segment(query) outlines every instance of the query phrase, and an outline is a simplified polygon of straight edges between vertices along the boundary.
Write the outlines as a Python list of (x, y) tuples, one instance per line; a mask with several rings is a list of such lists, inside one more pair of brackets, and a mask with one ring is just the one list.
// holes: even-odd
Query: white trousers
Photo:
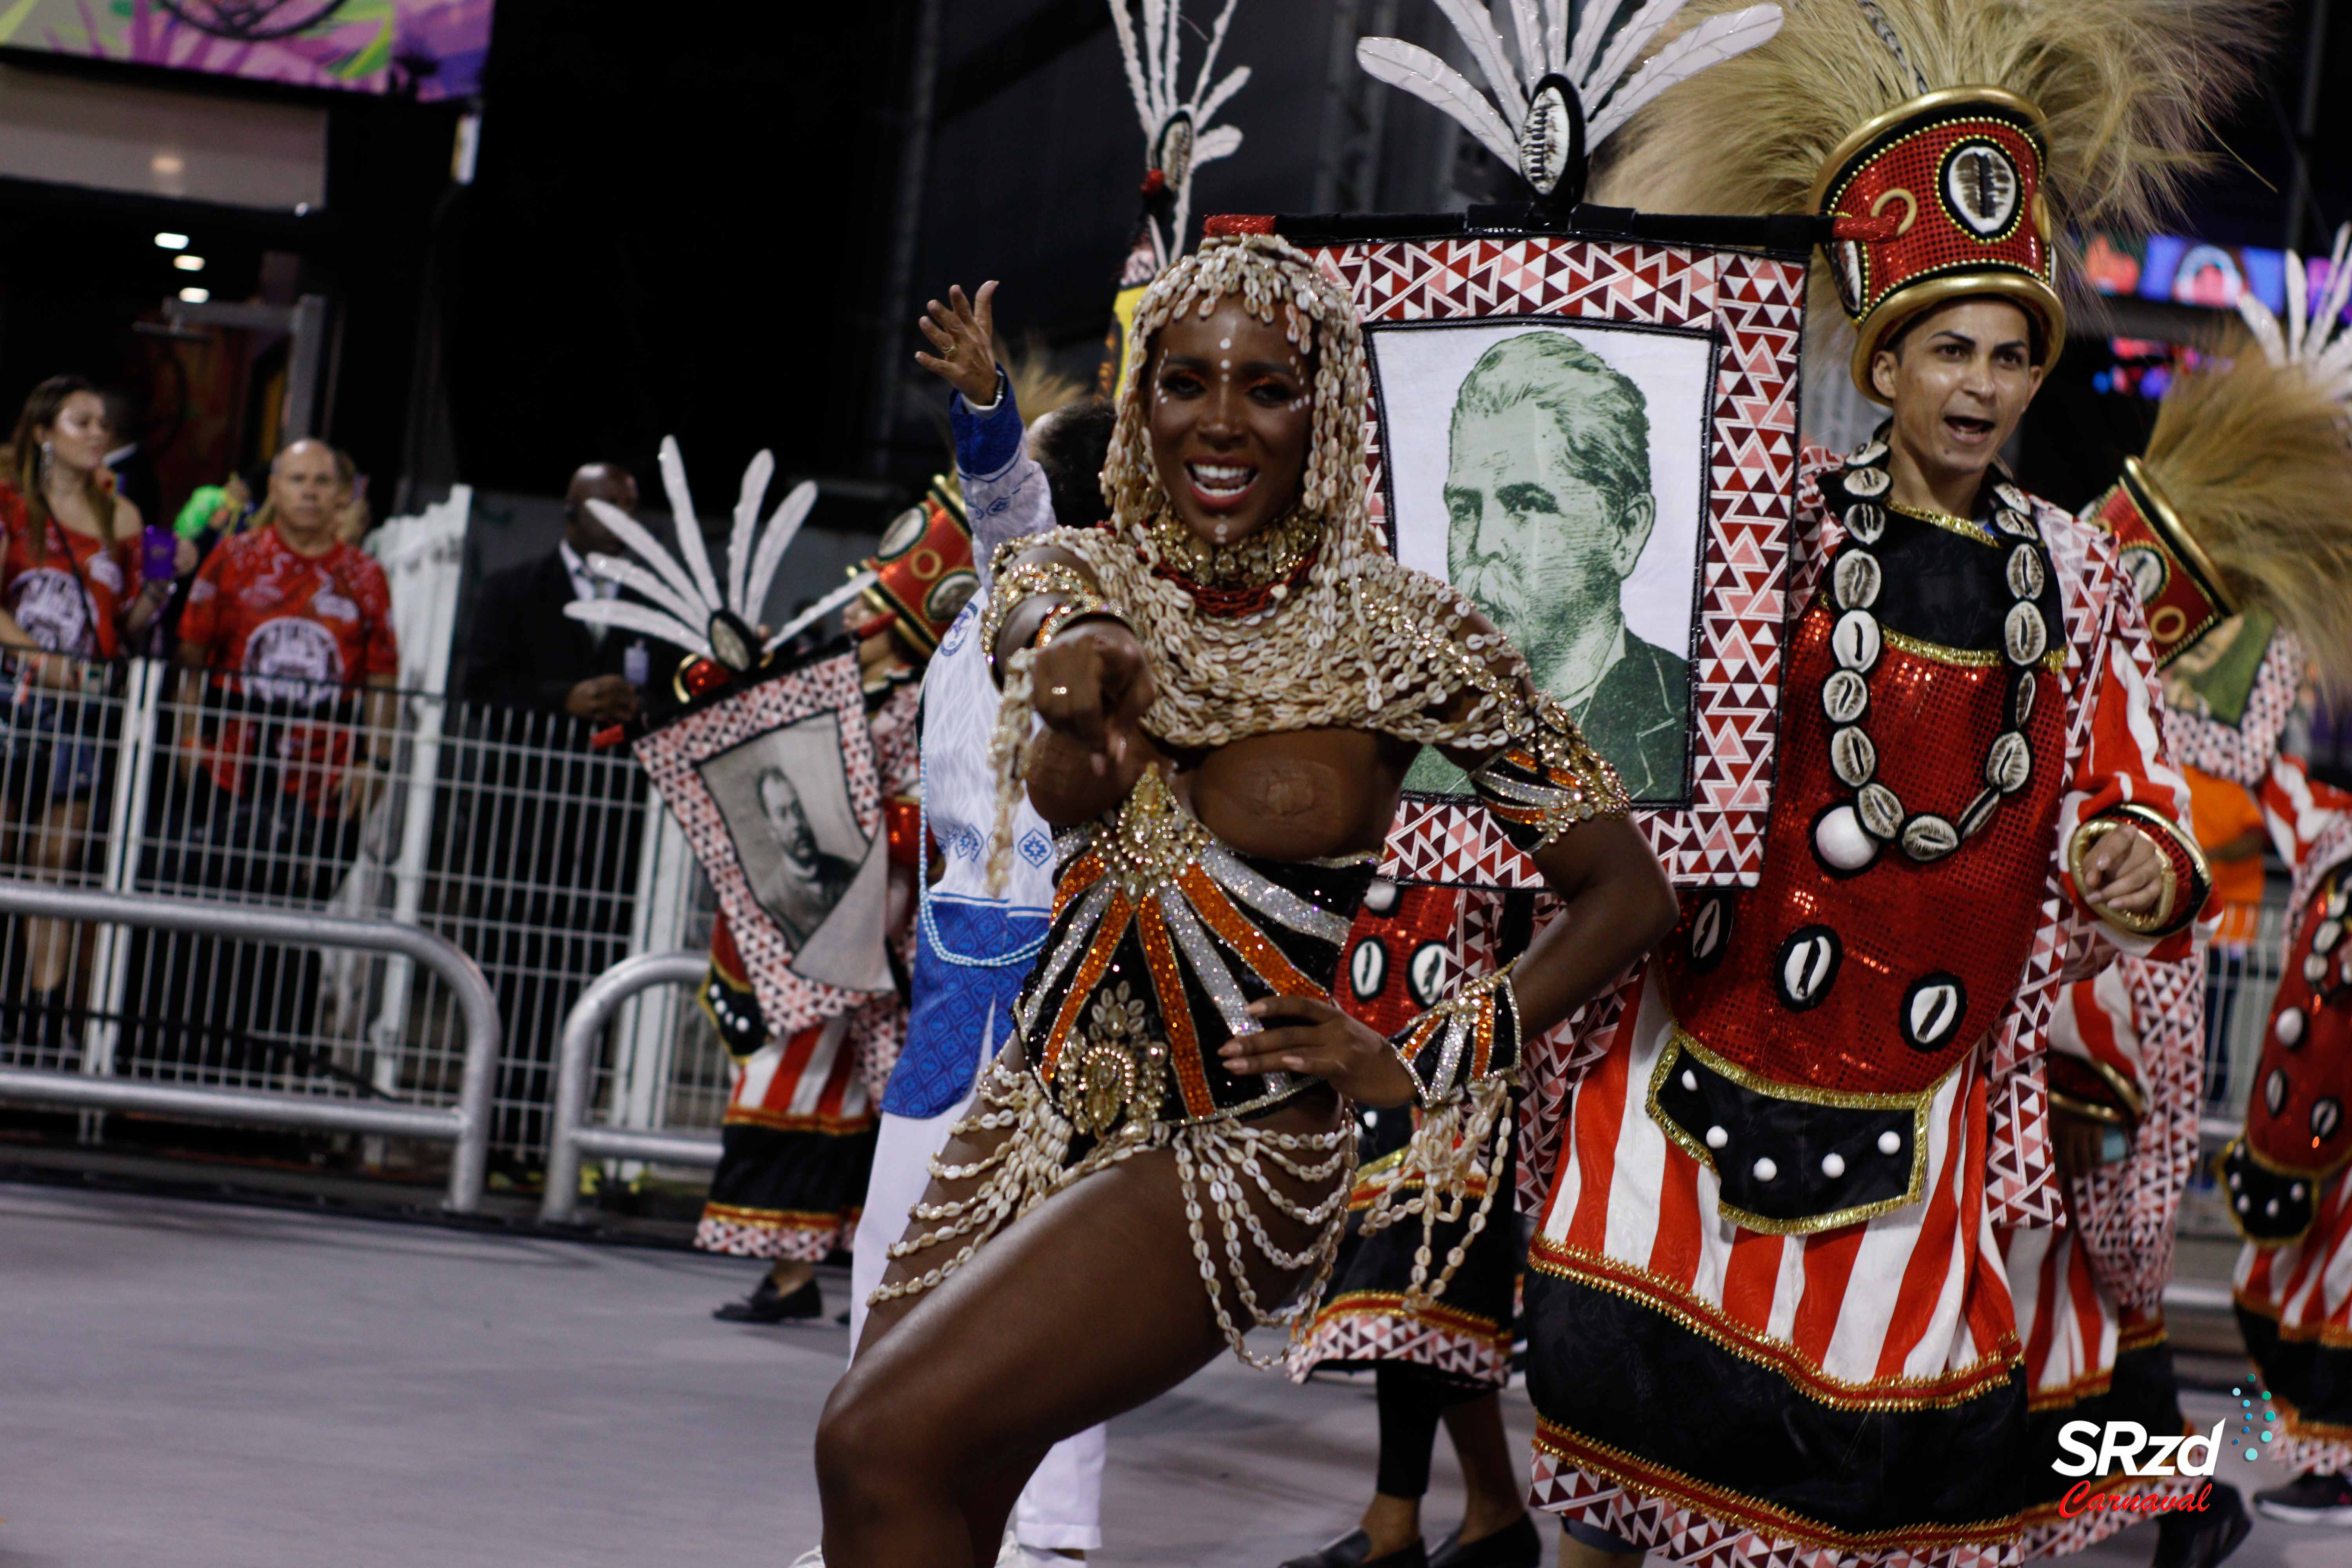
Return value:
[[(921, 1120), (882, 1114), (862, 1217), (853, 1245), (850, 1342), (854, 1349), (862, 1335), (869, 1295), (881, 1282), (887, 1261), (887, 1247), (904, 1232), (909, 1209), (922, 1197), (929, 1183), (929, 1165), (969, 1109), (971, 1096), (940, 1116)], [(1019, 1497), (1013, 1521), (1015, 1536), (1024, 1546), (1038, 1550), (1090, 1551), (1100, 1548), (1100, 1497), (1106, 1454), (1106, 1428), (1097, 1426), (1053, 1446)]]

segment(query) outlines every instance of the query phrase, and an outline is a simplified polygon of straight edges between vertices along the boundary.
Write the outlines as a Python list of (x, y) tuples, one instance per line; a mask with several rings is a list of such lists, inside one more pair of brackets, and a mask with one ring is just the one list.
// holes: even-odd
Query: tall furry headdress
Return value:
[(2352, 399), (2352, 341), (2342, 317), (2352, 279), (2344, 269), (2352, 239), (2349, 225), (2337, 237), (2330, 283), (2319, 301), (2307, 301), (2303, 259), (2288, 253), (2289, 319), (2284, 328), (2257, 301), (2245, 310), (2252, 333), (2233, 333), (2220, 359), (2176, 379), (2163, 398), (2141, 468), (2213, 565), (2235, 605), (2266, 608), (2298, 639), (2332, 692), (2352, 692), (2352, 445), (2347, 441), (2347, 405)]
[[(2275, 0), (1791, 0), (1776, 37), (1665, 92), (1635, 114), (1612, 144), (1606, 168), (1596, 167), (1592, 200), (1658, 212), (1789, 214), (1809, 212), (1825, 163), (1857, 128), (1930, 91), (1957, 87), (1998, 87), (2038, 108), (2047, 142), (2044, 188), (2053, 237), (2085, 221), (2143, 231), (2171, 205), (2184, 180), (2207, 163), (2206, 121), (2251, 79), (2250, 60), (2276, 15)], [(1684, 29), (1741, 8), (1738, 0), (1690, 0), (1675, 20)], [(1826, 324), (1841, 319), (1825, 268), (1816, 270), (1813, 320)]]

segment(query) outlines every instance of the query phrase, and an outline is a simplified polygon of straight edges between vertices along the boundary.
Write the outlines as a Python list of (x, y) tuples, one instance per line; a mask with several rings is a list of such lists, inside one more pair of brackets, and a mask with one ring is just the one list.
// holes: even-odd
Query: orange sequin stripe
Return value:
[(1160, 1014), (1168, 1032), (1171, 1053), (1188, 1116), (1202, 1119), (1212, 1115), (1216, 1108), (1206, 1077), (1199, 1038), (1193, 1027), (1190, 1005), (1184, 993), (1175, 954), (1159, 903), (1147, 901), (1138, 909), (1138, 929), (1158, 995)]
[(1091, 889), (1106, 873), (1106, 865), (1099, 852), (1090, 850), (1071, 865), (1057, 880), (1051, 919), (1059, 920), (1069, 905)]
[(1261, 978), (1278, 994), (1327, 998), (1327, 991), (1297, 969), (1284, 953), (1237, 910), (1197, 862), (1186, 864), (1179, 881), (1193, 908), (1208, 927), (1247, 962)]
[(1090, 947), (1071, 980), (1066, 996), (1047, 1036), (1039, 1069), (1041, 1080), (1051, 1082), (1062, 1047), (1082, 1008), (1111, 961), (1134, 910), (1124, 890), (1114, 893)]

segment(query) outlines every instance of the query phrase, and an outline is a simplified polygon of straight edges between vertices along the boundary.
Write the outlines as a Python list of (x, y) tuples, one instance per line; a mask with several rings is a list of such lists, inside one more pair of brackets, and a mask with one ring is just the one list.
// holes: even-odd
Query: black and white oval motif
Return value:
[(2136, 595), (2145, 607), (2162, 594), (2169, 576), (2169, 565), (2160, 552), (2148, 545), (2130, 545), (2120, 551), (2121, 563), (2133, 584)]
[(1378, 995), (1385, 984), (1389, 961), (1385, 947), (1377, 937), (1368, 936), (1359, 941), (1349, 956), (1349, 984), (1354, 995), (1360, 1001), (1368, 1001)]
[(1868, 735), (1859, 726), (1849, 726), (1834, 731), (1830, 742), (1830, 752), (1833, 773), (1849, 788), (1857, 788), (1870, 782), (1874, 774), (1876, 760), (1874, 747)]
[(1442, 996), (1450, 953), (1448, 944), (1432, 940), (1415, 948), (1409, 961), (1407, 982), (1410, 995), (1416, 1005), (1424, 1008), (1435, 1005)]
[(1850, 468), (1844, 476), (1844, 489), (1853, 496), (1867, 499), (1874, 499), (1885, 493), (1891, 486), (1889, 477), (1884, 469), (1875, 468)]
[(1850, 466), (1859, 468), (1876, 464), (1888, 455), (1889, 448), (1884, 441), (1874, 437), (1864, 441), (1849, 454), (1847, 460)]
[(1934, 972), (1915, 982), (1903, 999), (1899, 1026), (1906, 1042), (1917, 1050), (1935, 1050), (1948, 1042), (1957, 1033), (1966, 1015), (1967, 1000), (1964, 985), (1958, 977), (1946, 972)]
[(1901, 830), (1904, 816), (1901, 800), (1883, 784), (1873, 783), (1862, 787), (1857, 793), (1854, 806), (1856, 814), (1864, 828), (1873, 837), (1883, 841), (1892, 841)]
[(1842, 944), (1832, 929), (1819, 924), (1801, 928), (1783, 942), (1776, 957), (1775, 982), (1781, 1002), (1792, 1011), (1805, 1011), (1818, 1005), (1828, 994), (1842, 961)]
[(2313, 1138), (2324, 1142), (2334, 1136), (2342, 1121), (2342, 1108), (2339, 1100), (2333, 1097), (2321, 1099), (2314, 1104), (2308, 1120)]
[(2004, 640), (2006, 655), (2014, 665), (2030, 665), (2040, 659), (2047, 648), (2047, 627), (2043, 617), (2036, 604), (2022, 602), (2012, 605), (2004, 620)]
[(1842, 296), (1842, 302), (1850, 314), (1858, 309), (1863, 291), (1862, 252), (1858, 242), (1849, 240), (1839, 243), (1837, 252), (1838, 265), (1835, 274)]
[(2035, 706), (2037, 692), (2037, 683), (2032, 672), (2028, 670), (2018, 680), (2012, 698), (2013, 722), (2021, 729), (2029, 721)]
[(1384, 877), (1376, 877), (1368, 884), (1363, 899), (1363, 908), (1371, 914), (1385, 916), (1396, 907), (1400, 894), (1399, 885), (1393, 879)]
[(2007, 563), (2007, 583), (2012, 594), (2020, 599), (2034, 599), (2040, 596), (2046, 582), (2046, 576), (2039, 552), (2030, 545), (2021, 544), (2011, 552)]
[(2325, 906), (2326, 916), (2332, 919), (2342, 919), (2352, 907), (2352, 889), (2341, 885), (2332, 888), (2326, 898)]
[(2028, 512), (2020, 510), (2005, 507), (1995, 510), (1993, 520), (1997, 528), (2011, 536), (2022, 539), (2033, 539), (2039, 536)]
[(1882, 570), (1876, 559), (1865, 551), (1851, 549), (1841, 552), (1833, 570), (1833, 586), (1839, 606), (1848, 610), (1870, 609), (1874, 604), (1882, 587)]
[(2015, 793), (2029, 781), (2032, 770), (2032, 755), (2030, 744), (2022, 734), (2015, 731), (2008, 731), (1997, 737), (1988, 752), (1984, 782), (2006, 794)]
[(1562, 80), (1549, 77), (1533, 95), (1519, 137), (1519, 163), (1521, 174), (1540, 195), (1550, 195), (1566, 170), (1571, 149), (1572, 132)]
[(1824, 712), (1833, 724), (1850, 724), (1858, 721), (1866, 711), (1869, 694), (1868, 683), (1860, 674), (1849, 669), (1841, 669), (1832, 673), (1823, 685), (1822, 699)]
[(2323, 983), (2326, 968), (2326, 962), (2324, 956), (2316, 953), (2307, 953), (2304, 959), (2301, 967), (2302, 975), (2306, 984), (2315, 988)]
[(1882, 650), (1882, 634), (1876, 619), (1866, 611), (1852, 610), (1841, 616), (1832, 629), (1832, 641), (1834, 657), (1843, 668), (1867, 674), (1874, 666)]
[(888, 561), (905, 553), (925, 536), (929, 523), (929, 510), (922, 505), (917, 505), (903, 511), (894, 519), (886, 530), (877, 552), (877, 559)]
[(1710, 969), (1720, 961), (1727, 948), (1734, 920), (1734, 912), (1730, 899), (1717, 894), (1702, 903), (1693, 920), (1688, 939), (1689, 958), (1694, 968), (1701, 970)]
[(1865, 546), (1874, 544), (1883, 537), (1885, 522), (1885, 513), (1881, 506), (1866, 501), (1851, 504), (1845, 510), (1843, 521), (1846, 531), (1852, 540)]
[(1989, 139), (1966, 140), (1947, 154), (1941, 184), (1948, 206), (1961, 224), (1979, 238), (1990, 238), (2006, 231), (2018, 216), (2021, 193), (2018, 168), (2006, 149)]
[(2263, 1089), (2264, 1103), (2271, 1115), (2277, 1116), (2282, 1110), (2288, 1097), (2291, 1086), (2286, 1074), (2281, 1069), (2273, 1068), (2265, 1078)]
[(1987, 788), (1979, 795), (1962, 813), (1956, 823), (1963, 838), (1974, 837), (1990, 820), (2001, 800), (2001, 792), (1996, 788)]
[(2281, 1012), (2273, 1025), (2274, 1037), (2283, 1047), (2292, 1050), (2298, 1047), (2305, 1037), (2305, 1016), (2301, 1008), (2290, 1006)]
[(2325, 920), (2315, 930), (2312, 945), (2315, 952), (2325, 954), (2332, 952), (2342, 939), (2344, 932), (2344, 922), (2336, 920)]
[(1906, 855), (1916, 861), (1932, 861), (1948, 854), (1959, 845), (1960, 834), (1950, 821), (1933, 814), (1923, 813), (1906, 822), (1899, 840)]

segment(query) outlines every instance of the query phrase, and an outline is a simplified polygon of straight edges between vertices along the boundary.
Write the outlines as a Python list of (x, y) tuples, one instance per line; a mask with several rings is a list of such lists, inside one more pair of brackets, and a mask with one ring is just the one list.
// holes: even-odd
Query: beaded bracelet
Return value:
[(997, 657), (998, 640), (1006, 623), (1028, 599), (1049, 593), (1108, 607), (1085, 576), (1070, 565), (1056, 562), (1024, 563), (1000, 574), (980, 628), (992, 677), (1001, 686), (1003, 679)]
[(1041, 651), (1072, 621), (1083, 617), (1101, 617), (1125, 624), (1124, 620), (1108, 601), (1097, 596), (1083, 600), (1066, 601), (1051, 608), (1043, 618), (1028, 646)]

